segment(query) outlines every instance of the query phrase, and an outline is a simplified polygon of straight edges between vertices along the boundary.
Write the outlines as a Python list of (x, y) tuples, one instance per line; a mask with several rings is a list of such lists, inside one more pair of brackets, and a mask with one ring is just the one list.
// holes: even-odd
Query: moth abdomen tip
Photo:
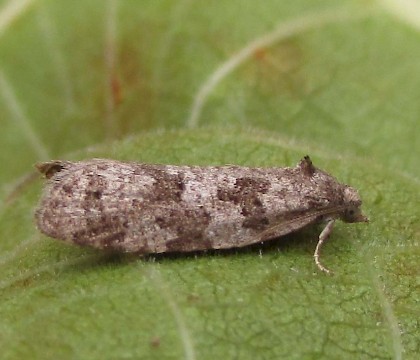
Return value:
[(37, 163), (34, 165), (36, 169), (48, 179), (50, 178), (58, 172), (65, 168), (68, 163), (69, 162), (57, 160), (53, 160), (51, 161)]

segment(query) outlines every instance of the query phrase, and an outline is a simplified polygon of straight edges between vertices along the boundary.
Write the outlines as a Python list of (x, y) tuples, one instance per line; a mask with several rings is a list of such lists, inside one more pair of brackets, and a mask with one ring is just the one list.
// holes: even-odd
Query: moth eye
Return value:
[(341, 219), (344, 221), (349, 223), (358, 222), (360, 221), (359, 217), (360, 215), (360, 211), (358, 207), (353, 206), (353, 207), (346, 208), (342, 214)]

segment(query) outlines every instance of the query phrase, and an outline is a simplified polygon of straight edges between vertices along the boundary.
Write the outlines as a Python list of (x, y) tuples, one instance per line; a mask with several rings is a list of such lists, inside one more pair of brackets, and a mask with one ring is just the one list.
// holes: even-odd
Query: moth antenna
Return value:
[(321, 248), (323, 244), (328, 238), (332, 231), (335, 221), (335, 219), (331, 220), (329, 220), (327, 224), (319, 236), (319, 240), (316, 247), (314, 254), (314, 259), (317, 266), (320, 270), (325, 272), (328, 274), (332, 274), (332, 271), (331, 271), (323, 265), (320, 261), (320, 254)]

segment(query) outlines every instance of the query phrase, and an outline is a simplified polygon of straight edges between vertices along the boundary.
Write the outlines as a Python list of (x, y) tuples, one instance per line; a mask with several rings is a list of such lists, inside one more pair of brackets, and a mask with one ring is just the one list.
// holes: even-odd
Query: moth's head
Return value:
[(341, 220), (345, 222), (351, 223), (358, 222), (369, 222), (368, 218), (362, 214), (360, 207), (362, 203), (361, 199), (357, 191), (353, 188), (347, 185), (344, 190), (344, 204), (345, 208), (341, 216)]

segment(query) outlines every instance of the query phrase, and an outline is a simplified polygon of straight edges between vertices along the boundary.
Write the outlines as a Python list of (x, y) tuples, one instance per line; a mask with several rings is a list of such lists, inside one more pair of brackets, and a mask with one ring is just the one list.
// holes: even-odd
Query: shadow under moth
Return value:
[(314, 166), (307, 155), (294, 167), (272, 168), (257, 168), (228, 165), (224, 166), (190, 166), (156, 165), (101, 159), (95, 159), (77, 162), (63, 161), (52, 161), (36, 164), (37, 169), (48, 178), (42, 198), (35, 213), (36, 223), (41, 232), (51, 237), (84, 246), (125, 252), (150, 253), (183, 252), (211, 249), (221, 249), (241, 247), (279, 237), (319, 222), (327, 224), (319, 236), (314, 256), (315, 262), (319, 269), (328, 273), (328, 269), (319, 260), (321, 247), (330, 234), (336, 218), (350, 223), (368, 221), (359, 208), (362, 202), (356, 190), (350, 186), (340, 183), (332, 176)]

